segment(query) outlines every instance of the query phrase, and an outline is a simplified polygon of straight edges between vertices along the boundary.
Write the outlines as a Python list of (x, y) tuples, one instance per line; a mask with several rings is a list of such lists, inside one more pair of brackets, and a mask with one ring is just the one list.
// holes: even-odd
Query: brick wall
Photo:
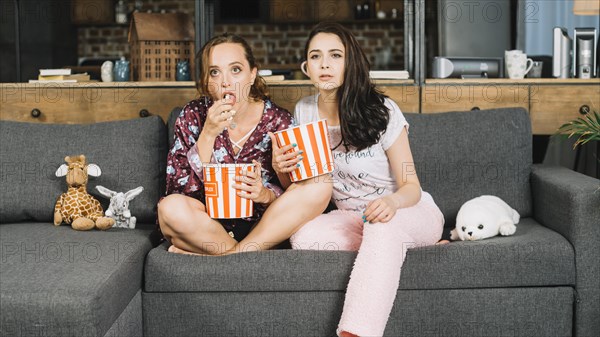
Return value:
[[(215, 24), (215, 34), (226, 32), (238, 34), (245, 38), (251, 45), (259, 62), (264, 65), (283, 63), (284, 64), (297, 64), (302, 56), (305, 40), (312, 26), (311, 24), (292, 23), (288, 24), (265, 24), (254, 23), (250, 24)], [(403, 58), (403, 26), (402, 21), (379, 21), (371, 20), (363, 22), (358, 21), (344, 24), (352, 30), (368, 56), (374, 69), (404, 69)], [(78, 55), (80, 59), (84, 57), (116, 58), (123, 56), (129, 59), (128, 26), (106, 25), (102, 26), (78, 26)], [(194, 2), (187, 0), (143, 0), (142, 11), (151, 10), (155, 12), (166, 11), (171, 12), (175, 11), (194, 14)], [(129, 6), (133, 9), (133, 1), (129, 1)]]
[[(124, 55), (128, 60), (130, 52), (127, 38), (129, 29), (129, 25), (118, 25), (83, 26), (78, 26), (78, 58), (117, 58)], [(188, 0), (143, 0), (141, 9), (142, 12), (150, 11), (155, 12), (181, 12), (193, 15), (195, 10), (195, 2)], [(129, 8), (129, 12), (133, 11), (136, 1), (131, 0), (126, 2)]]
[(89, 27), (82, 27), (78, 29), (78, 58), (99, 57), (116, 58), (114, 57), (124, 56), (129, 58), (129, 47), (127, 38), (128, 32), (128, 28), (119, 26), (111, 27), (110, 26), (102, 27), (91, 26)]
[[(298, 64), (303, 56), (304, 46), (308, 33), (312, 29), (312, 24), (249, 24), (237, 25), (226, 24), (215, 26), (215, 34), (227, 32), (238, 34), (246, 39), (250, 44), (258, 61), (264, 64), (282, 63), (287, 64)], [(379, 22), (371, 21), (344, 24), (354, 33), (373, 66), (380, 69), (391, 68), (403, 68), (403, 27), (399, 21), (391, 21)], [(384, 65), (386, 52), (390, 56)]]

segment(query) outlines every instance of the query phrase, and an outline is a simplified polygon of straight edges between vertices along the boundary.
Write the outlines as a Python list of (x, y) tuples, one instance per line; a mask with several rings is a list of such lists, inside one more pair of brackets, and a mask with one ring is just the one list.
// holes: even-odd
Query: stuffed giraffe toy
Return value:
[(63, 223), (70, 224), (74, 230), (89, 230), (95, 227), (99, 229), (104, 230), (111, 228), (115, 223), (114, 219), (103, 216), (103, 210), (99, 201), (87, 193), (87, 189), (88, 175), (95, 177), (101, 176), (101, 170), (96, 164), (88, 164), (84, 155), (70, 156), (65, 157), (66, 164), (62, 164), (56, 172), (56, 177), (61, 177), (66, 176), (68, 191), (60, 195), (55, 205), (54, 214), (54, 225), (58, 226)]

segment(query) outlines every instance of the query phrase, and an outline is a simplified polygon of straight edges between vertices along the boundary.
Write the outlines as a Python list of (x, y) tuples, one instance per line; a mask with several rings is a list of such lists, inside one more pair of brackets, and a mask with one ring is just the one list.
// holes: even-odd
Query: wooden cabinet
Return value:
[(354, 19), (354, 6), (352, 5), (353, 1), (349, 1), (316, 1), (314, 4), (314, 19), (317, 21), (345, 21)]
[(473, 80), (443, 79), (428, 80), (421, 88), (421, 113), (433, 113), (509, 107), (522, 107), (530, 113), (533, 134), (540, 135), (553, 135), (561, 125), (581, 115), (581, 113), (593, 109), (600, 109), (600, 79), (595, 78), (590, 80), (574, 79), (527, 79), (518, 81), (507, 79)]
[[(383, 93), (387, 95), (395, 101), (403, 112), (418, 113), (420, 104), (419, 99), (419, 86), (414, 84), (411, 80), (380, 80), (376, 82)], [(303, 80), (297, 81), (287, 81), (269, 84), (270, 95), (274, 102), (280, 106), (285, 108), (291, 112), (293, 112), (297, 101), (304, 97), (316, 94), (316, 89), (311, 85), (309, 81)]]
[(476, 83), (463, 84), (463, 83), (442, 82), (426, 83), (421, 89), (421, 113), (432, 113), (452, 111), (480, 110), (497, 108), (514, 107), (522, 107), (529, 110), (529, 86), (525, 84)]
[(321, 21), (346, 21), (354, 19), (353, 2), (349, 0), (339, 1), (325, 1), (303, 0), (291, 0), (281, 1), (277, 0), (275, 1), (270, 1), (270, 18), (272, 22), (277, 23), (306, 22), (311, 23)]
[(402, 112), (407, 113), (419, 113), (420, 109), (420, 90), (419, 86), (415, 85), (380, 85), (379, 87), (383, 92), (386, 95), (393, 99), (395, 103), (399, 106)]
[(403, 0), (380, 0), (374, 2), (374, 15), (378, 9), (386, 13), (386, 18), (392, 18), (392, 13), (395, 8), (397, 17), (398, 18), (402, 17), (403, 14), (404, 2)]
[(304, 22), (313, 23), (324, 21), (337, 21), (346, 22), (356, 20), (356, 6), (362, 6), (367, 2), (369, 5), (369, 14), (362, 19), (377, 19), (377, 10), (383, 11), (388, 19), (392, 18), (392, 11), (396, 9), (396, 18), (401, 18), (403, 14), (404, 0), (343, 0), (339, 1), (327, 0), (274, 0), (270, 2), (270, 16), (271, 22), (276, 23)]
[[(166, 121), (173, 108), (184, 105), (198, 95), (193, 82), (126, 82), (100, 83), (93, 82), (89, 83), (8, 83), (0, 84), (0, 119), (29, 122), (78, 124), (137, 118), (148, 114), (159, 115)], [(297, 81), (282, 81), (269, 84), (270, 96), (275, 103), (293, 113), (297, 101), (303, 97), (315, 94), (315, 88), (306, 79)], [(419, 88), (411, 81), (382, 80), (377, 82), (381, 90), (395, 101), (404, 112), (419, 113)]]
[(77, 24), (109, 24), (115, 22), (114, 2), (111, 0), (72, 0), (71, 5), (71, 13), (72, 23)]
[(119, 83), (103, 84), (93, 83), (85, 84), (55, 83), (41, 84), (9, 83), (0, 85), (0, 119), (30, 122), (80, 124), (137, 118), (152, 115), (159, 115), (166, 121), (171, 110), (177, 106), (182, 106), (198, 95), (192, 83), (160, 87), (132, 82)]
[[(579, 116), (581, 112), (600, 108), (600, 79), (587, 80), (571, 79), (562, 80), (546, 79), (513, 81), (506, 79), (486, 80), (428, 80), (421, 87), (410, 80), (376, 80), (379, 88), (399, 105), (402, 111), (408, 113), (434, 113), (508, 107), (521, 107), (530, 112), (533, 133), (537, 135), (553, 135), (560, 125)], [(91, 82), (70, 84), (48, 83), (0, 83), (0, 120), (7, 120), (52, 123), (88, 123), (136, 118), (146, 115), (159, 115), (166, 121), (173, 108), (184, 105), (198, 95), (193, 82), (127, 82), (103, 83)], [(269, 82), (270, 94), (274, 102), (292, 112), (299, 99), (316, 93), (314, 86), (307, 80)]]
[(270, 18), (272, 22), (277, 23), (308, 22), (314, 20), (314, 2), (310, 0), (287, 0), (285, 1), (270, 1)]
[(600, 82), (597, 80), (595, 85), (567, 85), (563, 86), (549, 85), (531, 85), (530, 98), (531, 104), (530, 111), (533, 133), (536, 134), (553, 134), (559, 126), (569, 121), (588, 113), (594, 108), (598, 111), (600, 108)]
[(316, 89), (312, 85), (304, 83), (308, 81), (294, 81), (299, 83), (296, 85), (269, 85), (269, 92), (270, 96), (275, 103), (293, 113), (295, 106), (297, 101), (304, 97), (316, 94)]

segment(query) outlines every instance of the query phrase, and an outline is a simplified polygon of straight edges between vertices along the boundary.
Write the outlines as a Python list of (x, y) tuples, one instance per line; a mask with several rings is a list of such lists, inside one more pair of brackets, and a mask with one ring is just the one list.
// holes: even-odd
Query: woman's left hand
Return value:
[(294, 150), (297, 144), (292, 144), (281, 147), (279, 147), (274, 134), (270, 131), (268, 134), (271, 139), (272, 147), (272, 166), (276, 173), (281, 174), (287, 174), (296, 170), (299, 166), (299, 162), (303, 159), (301, 155), (304, 152)]
[(373, 223), (381, 222), (384, 223), (390, 221), (395, 214), (397, 210), (396, 203), (391, 195), (388, 195), (381, 198), (371, 201), (367, 206), (364, 212), (364, 217), (365, 215), (367, 221)]
[(239, 183), (232, 185), (235, 189), (239, 190), (237, 194), (240, 197), (252, 200), (258, 203), (267, 204), (271, 202), (273, 192), (264, 187), (262, 180), (262, 167), (260, 163), (253, 159), (254, 171), (244, 170), (241, 172), (242, 176), (236, 177), (236, 182)]

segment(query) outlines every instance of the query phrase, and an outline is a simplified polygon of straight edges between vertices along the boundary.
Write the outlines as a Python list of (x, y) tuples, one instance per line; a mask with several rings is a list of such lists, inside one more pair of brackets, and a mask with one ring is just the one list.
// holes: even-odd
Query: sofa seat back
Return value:
[(55, 202), (59, 196), (67, 190), (65, 177), (56, 177), (55, 172), (64, 161), (65, 156), (84, 154), (88, 162), (98, 164), (103, 174), (99, 178), (89, 177), (87, 191), (101, 202), (105, 211), (109, 202), (96, 191), (95, 186), (100, 185), (115, 191), (124, 192), (139, 186), (144, 186), (144, 191), (130, 203), (131, 215), (136, 216), (139, 223), (154, 223), (156, 216), (156, 204), (160, 196), (164, 193), (167, 144), (167, 129), (161, 118), (156, 116), (124, 121), (108, 122), (85, 125), (45, 124), (0, 121), (0, 159), (1, 165), (0, 184), (3, 196), (0, 200), (0, 223), (12, 223), (24, 221), (52, 222)]
[(416, 168), (423, 190), (429, 192), (444, 214), (447, 227), (453, 227), (460, 206), (468, 200), (481, 195), (494, 195), (500, 197), (524, 217), (530, 216), (532, 212), (531, 190), (529, 182), (532, 162), (532, 138), (530, 118), (523, 108), (505, 108), (502, 109), (431, 114), (405, 114), (409, 126), (409, 138)]

